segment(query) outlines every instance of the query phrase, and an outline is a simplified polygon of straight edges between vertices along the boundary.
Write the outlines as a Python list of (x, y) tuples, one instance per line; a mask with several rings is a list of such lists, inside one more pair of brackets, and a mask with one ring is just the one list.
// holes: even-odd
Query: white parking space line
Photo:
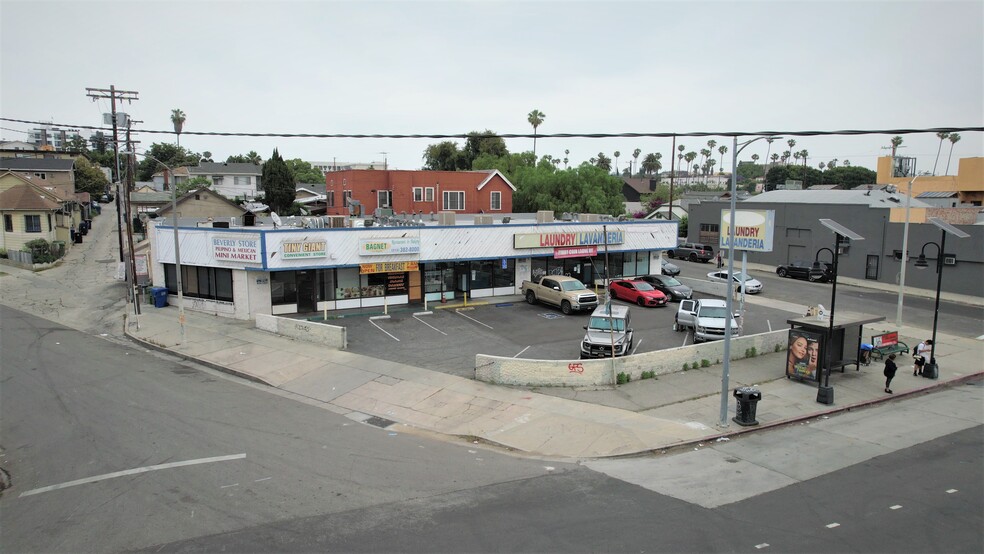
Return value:
[(762, 543), (754, 546), (756, 547), (754, 548), (759, 549), (766, 548), (771, 545), (767, 544), (769, 543)]
[(902, 508), (902, 506), (900, 505), (894, 505), (889, 508), (892, 510), (897, 510)]
[(773, 329), (772, 329), (770, 320), (767, 319), (767, 323), (769, 331), (770, 332), (772, 332)]
[(415, 313), (414, 318), (414, 319), (440, 333), (446, 336), (447, 336), (447, 333), (446, 333), (424, 321), (418, 317), (417, 317)]
[(632, 354), (635, 354), (636, 352), (642, 343), (644, 341), (640, 339), (637, 343), (636, 341), (635, 347), (633, 349)]
[(240, 459), (244, 459), (246, 456), (245, 452), (240, 454), (198, 459), (154, 465), (120, 471), (76, 480), (64, 483), (34, 489), (21, 493), (19, 497), (29, 496), (52, 491), (114, 478), (179, 467)]
[(958, 490), (956, 489), (947, 489), (949, 490), (945, 491), (946, 493), (950, 494), (958, 492)]
[(456, 313), (461, 316), (471, 320), (474, 322), (484, 326), (488, 328), (488, 329), (492, 329), (494, 328), (484, 323), (462, 313), (458, 310), (455, 310), (455, 314)]
[(685, 333), (683, 342), (682, 346), (686, 346), (689, 338), (689, 331), (688, 329)]
[(827, 528), (835, 528), (840, 526), (840, 524), (835, 522), (836, 523), (831, 523), (826, 525)]
[(401, 340), (396, 337), (383, 329), (377, 324), (374, 321), (370, 320), (369, 323), (370, 323), (382, 332), (384, 333), (393, 339), (399, 342)]
[(531, 347), (529, 345), (522, 350), (520, 352), (513, 356), (513, 358), (517, 358), (519, 356)]

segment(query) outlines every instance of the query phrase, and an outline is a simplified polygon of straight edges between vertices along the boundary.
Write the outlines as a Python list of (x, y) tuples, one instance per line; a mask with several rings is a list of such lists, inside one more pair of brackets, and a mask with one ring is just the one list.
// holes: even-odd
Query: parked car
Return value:
[(673, 258), (686, 259), (693, 262), (699, 261), (704, 262), (709, 262), (714, 256), (713, 247), (699, 243), (692, 243), (686, 242), (679, 245), (675, 248), (667, 251), (668, 257)]
[(725, 338), (727, 321), (730, 317), (730, 325), (735, 336), (740, 333), (736, 319), (739, 314), (728, 315), (726, 301), (713, 299), (703, 299), (701, 300), (685, 300), (680, 303), (673, 328), (675, 331), (694, 330), (694, 342), (700, 342)]
[(612, 357), (613, 345), (615, 356), (625, 356), (631, 351), (633, 340), (633, 330), (630, 325), (630, 312), (629, 307), (620, 305), (612, 305), (610, 313), (607, 305), (599, 305), (592, 313), (587, 324), (584, 328), (586, 332), (581, 342), (580, 353), (580, 359)]
[(632, 280), (620, 279), (611, 282), (609, 288), (610, 293), (613, 299), (619, 299), (631, 302), (634, 302), (640, 306), (665, 306), (667, 303), (667, 296), (647, 282), (638, 280)]
[(679, 275), (681, 271), (679, 267), (672, 263), (668, 262), (665, 258), (661, 258), (661, 267), (663, 275), (675, 276)]
[[(762, 291), (763, 287), (762, 283), (746, 274), (738, 273), (734, 273), (732, 277), (738, 291), (752, 294), (756, 294)], [(712, 272), (707, 274), (708, 278), (712, 281), (726, 283), (728, 279), (728, 272), (724, 270)]]
[(524, 280), (521, 286), (521, 291), (530, 305), (540, 302), (560, 307), (564, 314), (569, 314), (575, 311), (585, 311), (592, 310), (598, 306), (598, 299), (596, 294), (588, 289), (581, 281), (572, 277), (547, 275), (532, 281)]
[(825, 262), (808, 262), (800, 260), (796, 260), (784, 265), (777, 266), (776, 273), (781, 277), (787, 277), (805, 279), (810, 281), (829, 282), (833, 275), (833, 271), (832, 264)]
[(657, 290), (661, 292), (671, 301), (680, 301), (691, 298), (693, 293), (692, 289), (671, 276), (665, 275), (647, 275), (639, 278), (639, 280), (645, 281)]

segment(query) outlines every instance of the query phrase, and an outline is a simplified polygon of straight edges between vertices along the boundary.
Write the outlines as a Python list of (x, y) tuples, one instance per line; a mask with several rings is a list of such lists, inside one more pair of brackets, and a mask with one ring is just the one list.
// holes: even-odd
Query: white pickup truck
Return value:
[[(675, 319), (674, 331), (694, 330), (694, 342), (701, 342), (711, 340), (723, 339), (725, 335), (725, 327), (728, 316), (726, 301), (722, 300), (708, 299), (696, 300), (681, 300)], [(735, 318), (731, 317), (732, 336), (737, 336), (740, 332)]]
[(540, 302), (557, 306), (567, 315), (575, 311), (589, 311), (598, 306), (598, 298), (596, 294), (585, 287), (581, 281), (573, 277), (563, 276), (546, 275), (534, 281), (524, 280), (522, 284), (521, 291), (530, 305)]

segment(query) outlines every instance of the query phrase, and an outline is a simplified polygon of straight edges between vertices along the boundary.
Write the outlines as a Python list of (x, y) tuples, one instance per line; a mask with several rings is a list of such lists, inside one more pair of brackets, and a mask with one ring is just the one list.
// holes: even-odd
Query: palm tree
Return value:
[(771, 158), (772, 165), (774, 165), (778, 162), (780, 157), (778, 153), (775, 153), (771, 154)]
[(793, 155), (794, 161), (795, 159), (798, 164), (798, 162), (801, 156), (801, 153), (797, 151), (798, 152), (794, 152)]
[(818, 166), (821, 172), (820, 184), (822, 185), (824, 181), (824, 176), (823, 172), (826, 165), (824, 162), (820, 162)]
[(791, 152), (793, 148), (796, 144), (796, 140), (792, 139), (790, 139), (786, 141), (789, 146)]
[(835, 158), (835, 159), (830, 160), (827, 165), (828, 169), (833, 169), (837, 167), (837, 164), (839, 160)]
[(599, 152), (596, 162), (596, 166), (606, 171), (612, 170), (611, 159), (606, 156), (603, 152)]
[(617, 163), (620, 156), (620, 151), (617, 150), (613, 152), (614, 158), (614, 167), (615, 173), (617, 176), (618, 172)]
[(783, 152), (780, 158), (784, 165), (787, 164), (788, 159), (791, 157), (792, 153), (788, 150)]
[(806, 166), (808, 155), (808, 150), (804, 149), (800, 151), (800, 156), (803, 161), (803, 165)]
[(565, 149), (565, 157), (563, 160), (563, 161), (565, 165), (565, 169), (567, 169), (569, 160), (568, 158), (569, 154), (569, 149)]
[(180, 146), (180, 135), (183, 129), (183, 124), (186, 120), (186, 115), (182, 110), (178, 109), (172, 109), (171, 119), (174, 130), (177, 136), (177, 145)]
[(767, 160), (771, 159), (770, 156), (771, 148), (772, 144), (776, 139), (772, 137), (770, 137), (765, 140), (768, 144), (766, 159)]
[[(719, 147), (718, 146), (718, 151), (721, 155), (721, 165), (719, 171), (719, 172), (723, 172), (723, 164), (724, 156), (728, 151), (728, 147), (724, 145), (723, 145)], [(755, 159), (757, 159), (757, 156), (755, 156)]]
[(939, 132), (935, 134), (940, 140), (936, 160), (934, 163), (933, 175), (936, 175), (936, 170), (939, 156), (941, 151), (943, 140), (949, 137), (950, 133), (946, 132)]
[(248, 162), (254, 164), (258, 165), (262, 165), (263, 162), (261, 156), (257, 152), (250, 150), (246, 155)]
[(948, 137), (951, 143), (951, 146), (948, 158), (946, 173), (948, 176), (949, 170), (950, 160), (952, 156), (952, 152), (954, 144), (961, 139), (960, 135), (957, 133), (951, 133)]
[(903, 143), (903, 138), (900, 136), (894, 136), (890, 142), (892, 151), (891, 153), (893, 159), (896, 155), (897, 148)]
[(753, 164), (757, 164), (757, 162), (760, 158), (758, 154), (753, 154), (751, 157)]
[[(684, 155), (684, 159), (687, 163), (688, 171), (688, 178), (690, 171), (690, 165), (697, 157), (697, 153), (692, 151)], [(696, 169), (695, 168), (694, 172), (695, 173), (697, 172)], [(695, 163), (694, 166), (696, 168), (697, 166)]]
[[(641, 154), (641, 149), (638, 148), (634, 149), (634, 150), (632, 155), (635, 163), (633, 164), (636, 168), (637, 173), (639, 171), (638, 160), (638, 159)], [(630, 169), (630, 173), (631, 175), (631, 171)]]
[(533, 109), (528, 115), (528, 121), (532, 126), (534, 130), (534, 134), (533, 153), (535, 159), (536, 145), (536, 140), (537, 128), (542, 124), (545, 119), (545, 114), (541, 112), (537, 109)]
[(845, 167), (851, 167), (851, 163), (850, 160), (845, 159), (842, 165)]
[(677, 156), (678, 160), (678, 167), (683, 168), (682, 161), (683, 161), (684, 153), (686, 147), (682, 144), (680, 144), (677, 148), (678, 152), (679, 152)]
[(641, 170), (651, 177), (654, 173), (658, 174), (662, 167), (660, 162), (661, 154), (657, 153), (650, 153), (644, 158), (641, 167), (640, 165)]

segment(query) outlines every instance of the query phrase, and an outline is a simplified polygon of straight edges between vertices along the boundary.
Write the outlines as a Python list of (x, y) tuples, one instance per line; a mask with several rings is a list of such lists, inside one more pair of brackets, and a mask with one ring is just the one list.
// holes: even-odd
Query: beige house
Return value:
[(7, 171), (18, 174), (34, 184), (54, 192), (61, 198), (68, 199), (72, 198), (75, 192), (74, 171), (75, 159), (41, 158), (0, 158), (0, 172)]
[(896, 186), (901, 193), (908, 193), (909, 181), (912, 181), (911, 197), (916, 197), (927, 192), (956, 192), (959, 203), (980, 206), (984, 205), (984, 157), (977, 157), (961, 158), (958, 162), (958, 168), (957, 175), (933, 176), (921, 175), (914, 178), (908, 177), (893, 177), (893, 159), (888, 156), (878, 158), (877, 173), (877, 183), (883, 185), (891, 184)]
[(71, 240), (71, 229), (78, 224), (77, 214), (74, 210), (74, 201), (67, 200), (58, 196), (56, 192), (40, 187), (20, 174), (7, 171), (0, 174), (0, 217), (3, 221), (3, 226), (0, 232), (0, 249), (10, 251), (21, 250), (25, 244), (39, 238), (49, 242), (64, 241), (67, 245)]
[[(246, 210), (223, 196), (208, 188), (199, 188), (180, 197), (176, 201), (179, 218), (199, 218), (206, 219), (210, 217), (216, 219), (242, 216)], [(156, 213), (160, 217), (171, 217), (171, 207), (170, 196), (168, 195), (167, 203), (159, 208)]]

